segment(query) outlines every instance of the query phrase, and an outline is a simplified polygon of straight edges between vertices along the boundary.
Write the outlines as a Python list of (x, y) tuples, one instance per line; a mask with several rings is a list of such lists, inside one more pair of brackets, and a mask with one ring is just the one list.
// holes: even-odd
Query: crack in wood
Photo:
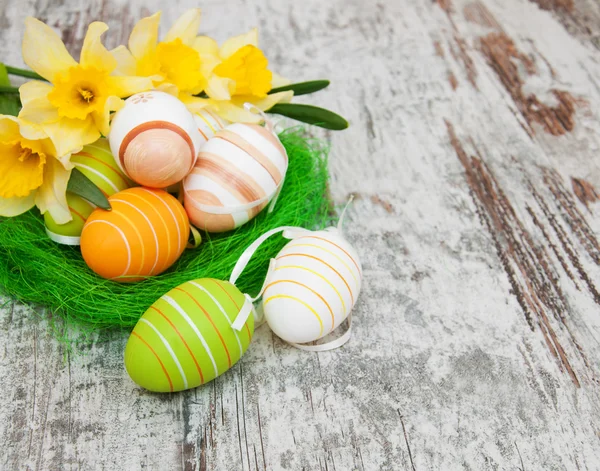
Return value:
[(572, 177), (571, 179), (573, 191), (577, 197), (586, 207), (589, 211), (589, 204), (597, 201), (599, 197), (593, 185), (585, 180), (578, 178)]
[(411, 449), (409, 443), (405, 425), (402, 414), (401, 414), (400, 410), (397, 410), (399, 416), (403, 431), (404, 438), (407, 448), (411, 466), (412, 470), (412, 471), (416, 471), (416, 470), (413, 459)]
[[(545, 247), (535, 242), (516, 212), (491, 170), (477, 151), (475, 156), (469, 157), (457, 137), (452, 124), (446, 120), (446, 125), (451, 144), (464, 168), (467, 181), (481, 221), (489, 231), (514, 293), (530, 327), (538, 326), (550, 351), (558, 361), (559, 367), (568, 373), (576, 387), (580, 387), (580, 381), (548, 317), (549, 312), (566, 332), (588, 371), (594, 374), (590, 364), (570, 329), (566, 316), (569, 312), (569, 306), (559, 282), (549, 254)], [(536, 202), (558, 237), (571, 262), (588, 286), (593, 297), (598, 302), (595, 287), (576, 256), (569, 247), (571, 243), (539, 192), (529, 181), (529, 188)], [(582, 214), (574, 211), (569, 196), (564, 194), (557, 173), (546, 169), (543, 180), (560, 205), (571, 210), (569, 215), (577, 220), (571, 222), (573, 234), (587, 224)], [(548, 233), (533, 209), (529, 207), (528, 214), (534, 217), (534, 226), (543, 228), (544, 237), (549, 241)], [(471, 140), (471, 145), (476, 148)]]

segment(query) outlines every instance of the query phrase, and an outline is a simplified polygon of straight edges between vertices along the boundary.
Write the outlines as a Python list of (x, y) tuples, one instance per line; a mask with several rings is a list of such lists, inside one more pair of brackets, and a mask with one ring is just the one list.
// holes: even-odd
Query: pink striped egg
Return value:
[(202, 146), (198, 159), (192, 171), (184, 180), (184, 205), (192, 224), (201, 229), (211, 232), (222, 232), (234, 229), (247, 222), (259, 213), (275, 195), (283, 181), (288, 165), (287, 153), (276, 135), (265, 127), (253, 124), (234, 123), (219, 131)]
[(205, 108), (193, 114), (198, 129), (204, 142), (208, 141), (212, 137), (219, 131), (225, 128), (230, 123), (219, 116), (209, 108)]
[(111, 129), (108, 137), (112, 151), (118, 165), (130, 178), (141, 185), (154, 188), (165, 188), (180, 181), (188, 174), (195, 164), (200, 147), (204, 141), (193, 116), (180, 100), (164, 92), (152, 91), (136, 94), (127, 99), (124, 107), (115, 114), (111, 124)]
[(356, 302), (361, 288), (362, 270), (357, 253), (337, 229), (331, 228), (327, 230), (314, 232), (304, 231), (295, 236), (279, 253), (267, 277), (266, 286), (263, 296), (263, 307), (266, 321), (274, 333), (287, 342), (296, 343), (310, 342), (321, 338), (330, 333), (346, 319)]

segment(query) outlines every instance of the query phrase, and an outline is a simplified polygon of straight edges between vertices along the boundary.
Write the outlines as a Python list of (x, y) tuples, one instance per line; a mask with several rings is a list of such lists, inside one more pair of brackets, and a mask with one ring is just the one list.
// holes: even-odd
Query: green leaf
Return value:
[(314, 81), (310, 81), (286, 85), (284, 86), (272, 89), (269, 93), (270, 94), (291, 90), (294, 91), (294, 96), (304, 95), (316, 92), (325, 88), (330, 84), (330, 80), (316, 80)]
[(0, 62), (0, 86), (11, 86), (10, 81), (8, 77), (8, 73), (6, 67), (3, 63)]
[(348, 123), (344, 118), (337, 114), (325, 109), (310, 105), (300, 104), (278, 103), (266, 112), (278, 114), (306, 123), (333, 130), (342, 130), (348, 128)]
[(68, 183), (67, 190), (85, 199), (99, 207), (106, 210), (110, 210), (112, 209), (109, 202), (105, 196), (97, 186), (77, 168), (74, 168), (71, 173), (71, 176)]
[[(5, 65), (0, 62), (0, 114), (6, 115), (17, 116), (21, 108), (21, 102), (18, 94), (18, 89), (12, 88), (8, 77), (8, 73)], [(17, 94), (12, 92), (16, 90)]]

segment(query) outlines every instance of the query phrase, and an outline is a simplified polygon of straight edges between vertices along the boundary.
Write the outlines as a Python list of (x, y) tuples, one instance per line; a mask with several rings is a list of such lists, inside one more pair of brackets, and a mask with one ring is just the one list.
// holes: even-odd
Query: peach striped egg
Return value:
[[(107, 140), (103, 138), (93, 144), (87, 145), (79, 152), (71, 156), (71, 162), (103, 192), (107, 197), (132, 186), (133, 182), (129, 180), (119, 168), (111, 152)], [(55, 242), (68, 245), (79, 245), (81, 233), (85, 222), (96, 206), (79, 196), (67, 191), (67, 202), (73, 218), (69, 223), (58, 225), (48, 211), (44, 215), (47, 236)]]
[(236, 228), (253, 218), (264, 208), (275, 195), (283, 181), (288, 165), (287, 153), (276, 135), (264, 127), (253, 124), (235, 123), (216, 133), (201, 149), (196, 165), (190, 174), (184, 181), (184, 205), (191, 221), (196, 227), (211, 232), (222, 232)]
[(354, 249), (336, 229), (314, 232), (303, 232), (293, 238), (277, 255), (274, 265), (268, 275), (263, 298), (264, 313), (266, 321), (275, 334), (290, 343), (302, 343), (316, 340), (330, 333), (346, 319), (354, 305), (360, 292), (362, 272), (360, 261)]
[(126, 346), (124, 357), (125, 367), (134, 382), (150, 391), (163, 392), (181, 391), (207, 383), (231, 368), (247, 350), (254, 332), (254, 318), (250, 315), (239, 332), (231, 326), (245, 302), (244, 296), (234, 284), (214, 279), (204, 278), (187, 282), (171, 290), (156, 301), (143, 315), (134, 328)]
[(192, 169), (196, 161), (199, 148), (204, 141), (193, 116), (180, 100), (164, 92), (153, 91), (136, 94), (127, 99), (124, 107), (115, 114), (111, 124), (109, 140), (112, 151), (120, 167), (131, 179), (144, 186), (156, 188), (165, 188), (182, 180)]
[(185, 249), (190, 230), (187, 216), (182, 206), (173, 196), (162, 190), (137, 187), (122, 191), (110, 197), (111, 211), (96, 209), (86, 221), (81, 237), (81, 252), (86, 263), (97, 274), (105, 278), (121, 282), (131, 282), (162, 273), (176, 261)]
[(219, 131), (225, 128), (229, 123), (207, 107), (193, 114), (198, 130), (202, 137), (204, 142), (208, 141), (212, 137)]

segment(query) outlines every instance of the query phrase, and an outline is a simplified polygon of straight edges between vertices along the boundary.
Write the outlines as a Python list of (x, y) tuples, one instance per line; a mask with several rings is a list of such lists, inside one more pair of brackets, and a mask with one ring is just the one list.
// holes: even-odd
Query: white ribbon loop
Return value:
[(251, 313), (254, 313), (254, 306), (251, 298), (248, 294), (244, 294), (245, 300), (243, 305), (240, 311), (232, 324), (232, 328), (238, 331), (242, 330), (247, 320)]
[(290, 345), (301, 350), (312, 352), (321, 352), (328, 351), (339, 348), (345, 344), (350, 340), (352, 333), (352, 313), (350, 313), (348, 317), (348, 329), (343, 335), (336, 339), (326, 343), (315, 345), (309, 345), (286, 342)]

